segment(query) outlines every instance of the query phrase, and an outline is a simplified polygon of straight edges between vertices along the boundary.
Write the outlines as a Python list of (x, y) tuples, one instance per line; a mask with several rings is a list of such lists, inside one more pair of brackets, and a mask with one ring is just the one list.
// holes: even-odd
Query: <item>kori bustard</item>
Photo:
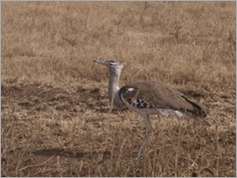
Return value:
[(146, 145), (147, 145), (150, 134), (152, 130), (152, 127), (149, 116), (153, 114), (161, 115), (165, 117), (175, 116), (181, 118), (187, 118), (192, 117), (198, 119), (207, 125), (211, 125), (209, 121), (206, 117), (206, 113), (200, 105), (184, 96), (183, 94), (157, 82), (151, 82), (145, 81), (128, 84), (120, 88), (119, 83), (121, 72), (124, 66), (122, 63), (117, 62), (113, 60), (93, 60), (97, 63), (106, 66), (109, 71), (109, 86), (108, 91), (110, 104), (116, 106), (120, 108), (127, 107), (141, 115), (144, 119), (145, 126), (146, 130), (144, 139), (139, 149), (137, 157), (139, 158), (142, 154)]

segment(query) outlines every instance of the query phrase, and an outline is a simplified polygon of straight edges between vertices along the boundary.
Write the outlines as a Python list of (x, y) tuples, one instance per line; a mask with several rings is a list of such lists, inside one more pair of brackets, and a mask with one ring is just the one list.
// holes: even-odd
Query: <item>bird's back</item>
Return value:
[(207, 116), (205, 112), (200, 105), (185, 96), (181, 93), (168, 87), (163, 85), (156, 82), (135, 82), (137, 83), (132, 83), (124, 86), (120, 89), (119, 94), (120, 98), (125, 102), (139, 109), (146, 109), (155, 110), (153, 109), (170, 110), (179, 111), (186, 114), (194, 116), (203, 117)]

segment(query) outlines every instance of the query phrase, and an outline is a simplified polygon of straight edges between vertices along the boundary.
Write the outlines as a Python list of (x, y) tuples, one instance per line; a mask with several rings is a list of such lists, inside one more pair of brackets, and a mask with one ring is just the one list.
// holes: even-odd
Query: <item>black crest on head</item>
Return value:
[(108, 60), (108, 62), (115, 63), (117, 63), (113, 60)]

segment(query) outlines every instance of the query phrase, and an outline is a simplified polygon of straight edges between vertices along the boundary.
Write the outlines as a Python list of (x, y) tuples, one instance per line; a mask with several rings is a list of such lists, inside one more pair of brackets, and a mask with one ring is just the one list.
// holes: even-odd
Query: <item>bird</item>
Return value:
[(182, 93), (166, 85), (162, 84), (158, 82), (150, 81), (139, 81), (127, 84), (119, 88), (119, 82), (122, 71), (124, 67), (124, 64), (113, 60), (94, 60), (94, 62), (100, 64), (108, 68), (109, 74), (109, 80), (108, 93), (110, 105), (114, 105), (119, 108), (127, 108), (137, 113), (144, 118), (145, 130), (145, 135), (142, 143), (140, 146), (137, 156), (138, 160), (142, 156), (145, 148), (148, 143), (149, 138), (152, 131), (153, 130), (150, 119), (150, 115), (160, 115), (166, 117), (191, 118), (190, 117), (200, 120), (203, 123), (209, 126), (212, 125), (209, 119), (206, 118), (207, 115), (202, 106), (196, 102), (190, 99)]

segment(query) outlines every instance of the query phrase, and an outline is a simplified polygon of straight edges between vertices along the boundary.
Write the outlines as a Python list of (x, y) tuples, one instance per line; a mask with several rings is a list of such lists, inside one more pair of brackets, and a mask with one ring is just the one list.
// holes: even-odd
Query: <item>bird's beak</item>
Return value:
[(99, 64), (106, 65), (105, 61), (101, 60), (93, 60), (93, 62), (95, 62)]

